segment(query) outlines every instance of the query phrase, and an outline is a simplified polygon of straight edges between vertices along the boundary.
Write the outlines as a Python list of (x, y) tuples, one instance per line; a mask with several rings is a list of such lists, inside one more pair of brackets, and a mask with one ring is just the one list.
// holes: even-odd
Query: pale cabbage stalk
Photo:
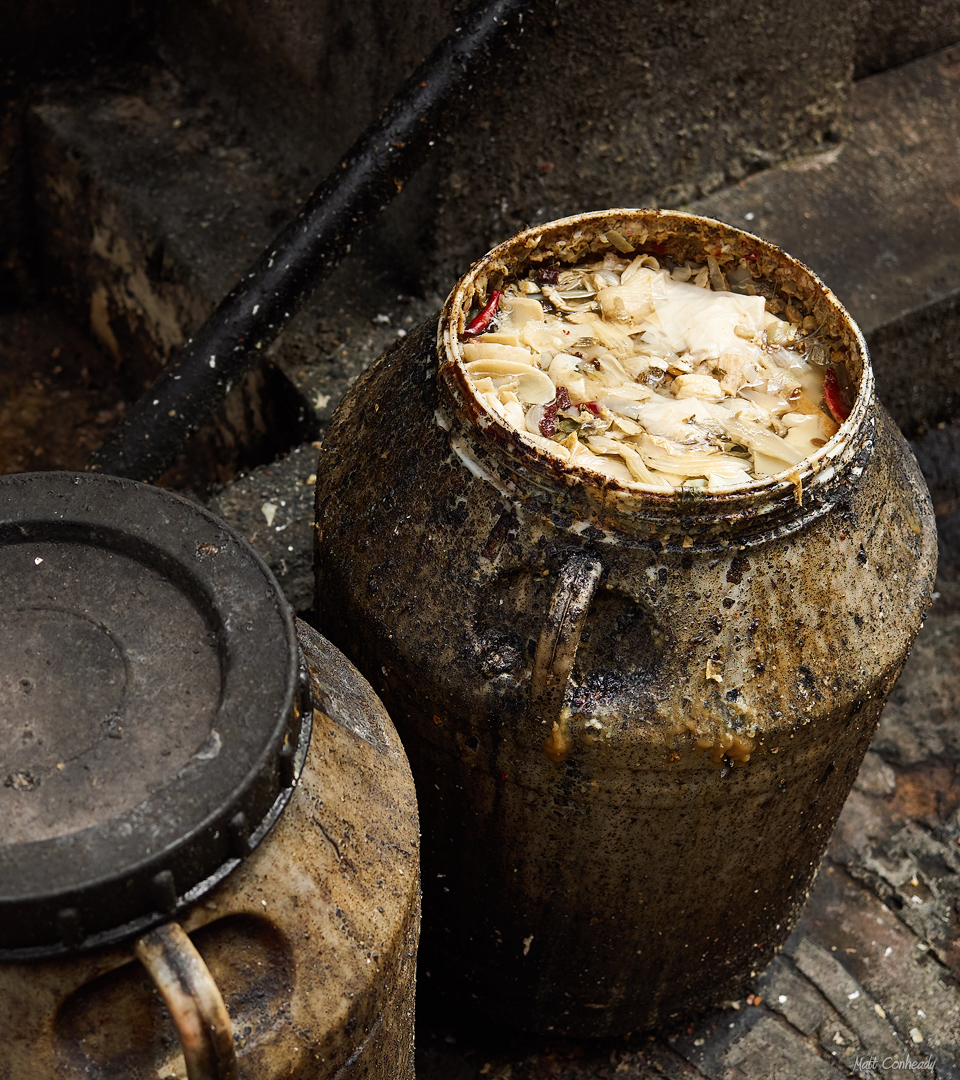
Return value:
[(765, 340), (765, 303), (763, 297), (716, 292), (674, 280), (663, 272), (647, 270), (643, 273), (660, 276), (666, 297), (654, 306), (658, 326), (649, 318), (643, 332), (643, 339), (660, 350), (688, 356), (695, 364), (707, 359), (716, 359), (728, 353), (762, 361), (762, 344)]
[(515, 390), (520, 400), (528, 404), (545, 404), (553, 400), (556, 393), (555, 385), (545, 373), (529, 364), (512, 360), (493, 358), (475, 359), (466, 365), (467, 371), (473, 379), (490, 378), (498, 388), (506, 382), (511, 390)]

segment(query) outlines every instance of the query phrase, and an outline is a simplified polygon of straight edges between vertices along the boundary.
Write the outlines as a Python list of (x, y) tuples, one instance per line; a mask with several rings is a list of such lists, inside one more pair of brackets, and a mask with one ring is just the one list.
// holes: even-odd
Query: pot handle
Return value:
[(168, 1009), (176, 1027), (184, 1056), (189, 1080), (238, 1080), (238, 1069), (231, 1021), (216, 983), (198, 951), (179, 923), (171, 922), (158, 927), (139, 938), (134, 945), (134, 952), (149, 973)]
[(562, 712), (568, 684), (588, 612), (600, 578), (602, 567), (597, 558), (579, 553), (569, 558), (561, 570), (539, 638), (534, 660), (531, 684), (531, 702), (534, 718), (545, 724), (562, 725)]

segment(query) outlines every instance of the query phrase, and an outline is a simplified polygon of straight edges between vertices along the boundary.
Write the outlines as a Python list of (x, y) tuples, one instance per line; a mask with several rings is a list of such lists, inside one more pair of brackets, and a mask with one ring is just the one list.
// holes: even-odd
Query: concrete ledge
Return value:
[(833, 152), (801, 159), (752, 177), (692, 206), (697, 210), (752, 231), (786, 249), (814, 269), (851, 312), (867, 336), (876, 370), (879, 394), (901, 427), (910, 434), (960, 412), (960, 65), (960, 45), (865, 80), (855, 85), (851, 100), (851, 128), (847, 140)]
[[(189, 93), (167, 72), (150, 67), (133, 72), (120, 92), (112, 85), (63, 88), (30, 110), (30, 153), (46, 285), (100, 343), (125, 380), (129, 396), (135, 398), (208, 315), (280, 227), (294, 214), (301, 194), (310, 186), (244, 146), (208, 101)], [(381, 281), (361, 259), (350, 257), (269, 353), (261, 370), (249, 373), (198, 440), (203, 446), (181, 465), (178, 475), (200, 489), (286, 452), (299, 442), (316, 437), (345, 389), (370, 360), (436, 306), (398, 297), (395, 284)], [(202, 458), (213, 461), (204, 473)]]

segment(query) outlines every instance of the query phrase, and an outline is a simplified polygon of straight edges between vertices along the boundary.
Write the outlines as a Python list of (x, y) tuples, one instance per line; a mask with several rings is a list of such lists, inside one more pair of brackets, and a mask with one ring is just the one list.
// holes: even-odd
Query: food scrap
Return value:
[(625, 253), (618, 250), (571, 267), (545, 264), (495, 291), (461, 334), (464, 367), (484, 407), (544, 451), (623, 483), (661, 489), (694, 488), (725, 490), (792, 469), (827, 443), (850, 413), (835, 368), (813, 344), (818, 330), (811, 315), (795, 325), (768, 310), (746, 258), (724, 274), (713, 255), (705, 263), (664, 264), (650, 253)]

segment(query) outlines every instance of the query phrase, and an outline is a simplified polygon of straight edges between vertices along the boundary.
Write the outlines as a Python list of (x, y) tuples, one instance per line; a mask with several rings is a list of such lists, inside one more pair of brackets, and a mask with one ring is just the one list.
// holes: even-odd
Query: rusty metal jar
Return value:
[[(929, 494), (907, 445), (877, 398), (863, 336), (836, 299), (809, 270), (771, 244), (712, 220), (665, 211), (608, 211), (532, 228), (491, 251), (455, 286), (440, 316), (387, 352), (344, 399), (325, 438), (318, 472), (318, 579), (324, 630), (374, 683), (402, 735), (417, 782), (422, 822), (424, 909), (420, 978), (467, 990), (490, 1014), (522, 1027), (594, 1036), (668, 1024), (739, 992), (785, 940), (803, 904), (835, 821), (930, 600), (937, 553)], [(791, 471), (723, 492), (639, 489), (565, 465), (484, 409), (463, 370), (461, 336), (469, 314), (509, 277), (546, 262), (570, 263), (610, 248), (612, 233), (622, 246), (676, 260), (717, 258), (721, 269), (749, 257), (770, 291), (788, 300), (795, 320), (814, 315), (821, 347), (842, 367), (855, 402), (837, 434)]]
[(0, 477), (0, 751), (3, 761), (0, 812), (0, 1073), (3, 1080), (142, 1078), (412, 1078), (413, 1008), (419, 915), (418, 824), (413, 779), (396, 731), (368, 684), (336, 649), (292, 614), (272, 575), (246, 541), (210, 513), (174, 494), (113, 477), (53, 473)]

